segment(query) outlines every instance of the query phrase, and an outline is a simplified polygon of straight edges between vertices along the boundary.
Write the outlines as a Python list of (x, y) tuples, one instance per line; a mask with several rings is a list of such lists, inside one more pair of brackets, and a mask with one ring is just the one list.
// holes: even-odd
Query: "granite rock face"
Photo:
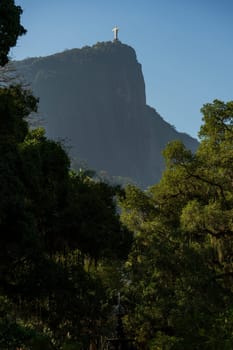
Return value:
[(193, 151), (198, 147), (198, 141), (185, 134), (178, 132), (169, 124), (153, 109), (146, 104), (145, 85), (141, 67), (137, 60), (135, 51), (130, 47), (118, 41), (98, 43), (91, 47), (70, 50), (47, 57), (27, 59), (16, 63), (17, 68), (31, 84), (34, 94), (40, 98), (39, 110), (42, 117), (43, 125), (46, 129), (48, 137), (65, 139), (71, 147), (71, 155), (85, 161), (89, 167), (98, 171), (104, 170), (110, 175), (130, 178), (144, 188), (158, 181), (164, 168), (164, 163), (161, 152), (170, 140), (181, 139), (187, 147)]

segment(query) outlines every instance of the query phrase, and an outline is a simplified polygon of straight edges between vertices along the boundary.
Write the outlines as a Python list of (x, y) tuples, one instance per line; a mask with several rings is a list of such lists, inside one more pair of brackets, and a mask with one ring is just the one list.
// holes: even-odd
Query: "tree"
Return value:
[[(0, 188), (1, 202), (0, 206), (1, 210), (0, 217), (0, 240), (2, 249), (0, 254), (1, 268), (6, 267), (8, 263), (15, 261), (26, 254), (27, 247), (33, 243), (34, 221), (30, 211), (26, 200), (24, 183), (21, 175), (21, 165), (20, 154), (18, 144), (23, 141), (28, 130), (28, 126), (24, 118), (32, 111), (36, 111), (36, 100), (27, 92), (22, 90), (17, 86), (6, 89), (0, 89), (0, 119), (1, 123), (0, 130), (0, 153), (1, 157), (0, 164)], [(8, 274), (1, 274), (2, 278)]]
[[(120, 222), (116, 206), (116, 194), (119, 189), (93, 179), (82, 173), (76, 174), (70, 171), (70, 160), (61, 143), (47, 139), (44, 129), (38, 128), (30, 131), (26, 118), (37, 109), (37, 101), (30, 92), (17, 85), (4, 85), (0, 89), (0, 241), (1, 245), (0, 262), (0, 347), (4, 349), (14, 349), (18, 347), (33, 349), (43, 348), (48, 349), (60, 349), (62, 345), (75, 342), (86, 348), (90, 340), (100, 335), (100, 329), (105, 329), (106, 312), (109, 310), (104, 305), (107, 298), (103, 281), (103, 274), (97, 273), (97, 265), (94, 270), (87, 271), (84, 261), (84, 257), (96, 263), (102, 260), (121, 260), (126, 257), (133, 237)], [(14, 46), (18, 37), (26, 32), (20, 23), (21, 8), (12, 1), (3, 0), (0, 4), (0, 65), (5, 65), (8, 61), (8, 54), (10, 47)]]
[(2, 346), (21, 346), (33, 342), (31, 338), (44, 342), (51, 341), (58, 347), (67, 340), (67, 333), (72, 340), (87, 345), (91, 338), (96, 337), (106, 318), (107, 309), (103, 307), (107, 298), (100, 274), (95, 271), (87, 272), (84, 257), (96, 263), (104, 259), (114, 260), (126, 258), (133, 236), (120, 224), (115, 197), (119, 189), (101, 182), (95, 181), (83, 173), (76, 174), (70, 171), (70, 161), (65, 151), (60, 143), (46, 138), (44, 130), (40, 128), (29, 131), (29, 126), (26, 119), (31, 112), (36, 111), (37, 101), (30, 93), (18, 86), (0, 89), (0, 181), (1, 202), (0, 207), (0, 240), (2, 249), (0, 255), (0, 297), (7, 302), (10, 312), (17, 321), (11, 322), (4, 316), (0, 317), (0, 330), (3, 341)]
[(77, 174), (71, 172), (70, 183), (70, 193), (63, 217), (61, 215), (60, 232), (65, 232), (64, 239), (65, 244), (79, 250), (96, 265), (99, 260), (104, 258), (117, 259), (122, 259), (126, 258), (132, 242), (132, 234), (121, 224), (118, 212), (116, 206), (116, 196), (119, 191), (119, 187), (112, 186), (100, 181), (96, 181), (91, 178), (81, 171)]
[(169, 144), (164, 153), (167, 167), (160, 182), (144, 193), (130, 186), (126, 191), (126, 198), (122, 198), (122, 220), (135, 234), (135, 241), (127, 265), (129, 280), (126, 290), (128, 297), (128, 306), (131, 311), (126, 321), (130, 331), (136, 334), (138, 341), (154, 349), (228, 349), (232, 348), (232, 313), (233, 291), (232, 238), (233, 228), (232, 224), (233, 204), (232, 200), (233, 192), (232, 180), (233, 162), (233, 103), (215, 100), (213, 103), (204, 105), (202, 109), (204, 123), (200, 131), (201, 144), (195, 155), (190, 152), (178, 141)]
[(22, 10), (20, 6), (16, 6), (14, 0), (1, 0), (0, 7), (0, 62), (0, 66), (4, 66), (9, 61), (8, 54), (11, 48), (15, 46), (17, 41), (18, 37), (26, 33), (25, 29), (20, 23), (20, 17), (22, 13)]

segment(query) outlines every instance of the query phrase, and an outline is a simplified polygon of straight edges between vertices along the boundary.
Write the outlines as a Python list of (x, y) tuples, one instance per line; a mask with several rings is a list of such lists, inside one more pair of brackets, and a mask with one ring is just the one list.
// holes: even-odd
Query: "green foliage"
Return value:
[[(120, 222), (116, 204), (116, 196), (120, 189), (92, 179), (89, 172), (70, 172), (70, 160), (60, 143), (47, 139), (44, 130), (40, 128), (29, 131), (26, 119), (32, 111), (36, 111), (37, 101), (30, 93), (19, 86), (0, 89), (0, 156), (0, 193), (1, 197), (0, 208), (0, 241), (1, 245), (0, 262), (0, 297), (7, 300), (7, 311), (0, 316), (1, 348), (23, 347), (32, 349), (47, 348), (59, 348), (70, 339), (71, 343), (78, 343), (87, 347), (91, 339), (96, 339), (106, 331), (106, 315), (109, 311), (105, 304), (108, 297), (105, 291), (106, 286), (111, 289), (110, 281), (103, 284), (103, 274), (97, 272), (98, 262), (123, 260), (127, 255), (132, 241), (132, 235)], [(90, 269), (93, 260), (95, 264), (95, 269)], [(86, 270), (86, 260), (90, 261)], [(106, 278), (111, 273), (105, 272)]]
[(20, 17), (22, 13), (22, 10), (20, 6), (16, 6), (14, 0), (1, 0), (0, 7), (0, 21), (1, 25), (0, 32), (0, 66), (5, 65), (8, 61), (8, 54), (11, 47), (15, 46), (17, 41), (18, 37), (26, 33), (25, 29), (20, 23)]
[(111, 186), (103, 182), (96, 182), (81, 171), (77, 174), (71, 174), (70, 181), (70, 196), (68, 199), (68, 204), (65, 209), (61, 224), (61, 231), (67, 233), (64, 239), (67, 245), (80, 249), (87, 257), (96, 262), (102, 258), (125, 258), (130, 248), (132, 240), (132, 236), (128, 230), (120, 223), (119, 216), (117, 212), (115, 197), (120, 188)]
[(18, 346), (25, 346), (35, 334), (35, 333), (31, 328), (24, 325), (16, 320), (14, 313), (12, 311), (12, 306), (9, 300), (5, 297), (0, 296), (0, 348), (3, 350), (14, 350)]
[(232, 319), (233, 287), (232, 242), (233, 227), (232, 222), (233, 206), (232, 197), (233, 193), (232, 180), (233, 122), (232, 124), (233, 102), (225, 103), (216, 100), (211, 104), (206, 105), (202, 108), (204, 124), (200, 130), (201, 144), (194, 156), (179, 142), (170, 143), (164, 152), (167, 168), (160, 183), (143, 193), (132, 187), (126, 188), (126, 197), (121, 200), (122, 208), (122, 220), (135, 234), (135, 241), (126, 266), (129, 281), (125, 290), (128, 300), (129, 313), (126, 322), (129, 332), (137, 338), (138, 342), (155, 349), (227, 349), (232, 347)]
[(7, 89), (5, 88), (0, 88), (0, 121), (1, 125), (0, 132), (0, 143), (5, 142), (15, 143), (16, 142), (22, 142), (27, 134), (28, 128), (27, 122), (23, 119), (31, 113), (37, 111), (37, 100), (31, 95), (30, 91), (24, 90), (19, 86), (12, 86)]
[[(91, 172), (71, 173), (69, 157), (59, 142), (48, 140), (42, 127), (30, 131), (27, 121), (28, 116), (37, 110), (37, 101), (30, 92), (17, 85), (0, 89), (0, 242), (1, 246), (0, 261), (0, 348), (9, 350), (22, 347), (26, 350), (73, 348), (86, 348), (102, 334), (107, 334), (106, 325), (106, 317), (109, 311), (106, 302), (115, 285), (109, 277), (112, 272), (107, 269), (106, 261), (116, 264), (127, 256), (133, 237), (126, 228), (121, 224), (116, 204), (116, 196), (121, 188), (108, 185), (102, 181), (94, 181)], [(17, 38), (26, 32), (20, 24), (21, 8), (12, 1), (3, 0), (0, 4), (0, 65), (7, 63), (9, 48), (15, 45)]]
[(1, 121), (0, 126), (0, 194), (1, 198), (0, 207), (0, 240), (2, 249), (0, 255), (2, 277), (1, 282), (6, 281), (8, 265), (14, 261), (24, 257), (28, 249), (32, 249), (33, 243), (33, 237), (35, 230), (34, 219), (32, 213), (30, 212), (25, 194), (25, 189), (21, 172), (22, 168), (22, 164), (20, 158), (20, 154), (18, 146), (24, 139), (28, 130), (27, 124), (24, 118), (32, 111), (36, 110), (36, 100), (31, 96), (29, 92), (23, 90), (18, 86), (6, 89), (0, 88), (0, 117)]

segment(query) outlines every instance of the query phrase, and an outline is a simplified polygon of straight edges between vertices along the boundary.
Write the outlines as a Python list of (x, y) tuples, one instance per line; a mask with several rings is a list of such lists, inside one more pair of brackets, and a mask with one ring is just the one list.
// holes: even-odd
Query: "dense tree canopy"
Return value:
[[(70, 160), (60, 143), (46, 138), (44, 130), (40, 128), (30, 130), (25, 118), (37, 109), (37, 101), (30, 93), (18, 85), (0, 89), (0, 189), (1, 200), (0, 207), (0, 241), (1, 245), (0, 262), (0, 298), (2, 302), (0, 312), (0, 348), (9, 350), (22, 345), (32, 349), (37, 345), (30, 345), (33, 341), (52, 343), (57, 349), (69, 339), (87, 345), (92, 338), (98, 339), (108, 308), (104, 307), (108, 298), (101, 275), (97, 271), (97, 265), (100, 261), (103, 276), (105, 261), (118, 261), (119, 266), (128, 253), (132, 240), (132, 235), (120, 222), (116, 206), (116, 195), (120, 189), (99, 181), (95, 181), (85, 172), (74, 173), (70, 169)], [(95, 270), (90, 269), (94, 261)]]
[(26, 33), (25, 29), (20, 23), (20, 15), (22, 14), (22, 10), (20, 6), (16, 6), (14, 0), (1, 0), (0, 5), (0, 66), (4, 66), (9, 61), (8, 54), (11, 48), (15, 46), (17, 41), (18, 37)]
[(83, 172), (76, 174), (70, 171), (70, 161), (61, 144), (47, 139), (43, 129), (29, 130), (25, 118), (32, 111), (36, 111), (36, 100), (26, 91), (17, 86), (0, 89), (0, 103), (2, 123), (0, 129), (0, 179), (1, 206), (0, 217), (1, 246), (0, 261), (0, 295), (6, 308), (21, 321), (7, 326), (8, 319), (2, 318), (2, 348), (13, 347), (31, 339), (43, 328), (47, 330), (47, 336), (59, 347), (66, 339), (68, 333), (72, 340), (87, 342), (93, 337), (97, 337), (96, 330), (100, 328), (102, 315), (102, 305), (107, 299), (101, 280), (96, 273), (87, 272), (85, 265), (88, 260), (89, 269), (92, 261), (96, 263), (101, 259), (121, 260), (127, 256), (132, 238), (129, 232), (121, 225), (116, 208), (115, 196), (118, 189), (104, 183), (95, 181)]
[[(120, 265), (130, 249), (132, 236), (120, 221), (116, 206), (116, 198), (119, 188), (92, 179), (86, 171), (77, 174), (70, 171), (70, 160), (62, 145), (57, 141), (48, 140), (43, 129), (39, 128), (30, 130), (27, 119), (29, 115), (37, 110), (37, 101), (30, 92), (17, 85), (0, 87), (0, 241), (1, 245), (0, 264), (0, 348), (9, 350), (21, 347), (28, 350), (69, 348), (73, 343), (87, 347), (91, 340), (95, 341), (106, 332), (106, 313), (110, 309), (106, 306), (108, 295), (105, 290), (111, 288), (112, 282), (103, 282), (103, 276), (109, 276), (105, 260)], [(8, 61), (8, 50), (16, 44), (17, 38), (26, 32), (20, 23), (21, 8), (12, 1), (3, 0), (0, 4), (0, 65), (5, 65)], [(102, 264), (99, 273), (97, 264)]]
[[(35, 349), (39, 346), (59, 349), (63, 344), (74, 342), (84, 347), (102, 335), (111, 334), (112, 328), (106, 321), (110, 311), (109, 307), (117, 290), (122, 289), (128, 312), (125, 318), (125, 326), (129, 336), (136, 338), (141, 347), (156, 349), (231, 349), (233, 318), (232, 211), (233, 191), (232, 187), (233, 157), (232, 102), (226, 103), (217, 100), (202, 107), (204, 123), (200, 131), (201, 144), (196, 154), (191, 154), (179, 140), (169, 144), (164, 152), (167, 166), (161, 181), (145, 192), (130, 184), (125, 190), (94, 179), (85, 171), (74, 172), (70, 170), (70, 161), (61, 143), (47, 139), (44, 130), (39, 128), (30, 131), (25, 118), (37, 109), (37, 101), (30, 93), (17, 86), (0, 89), (0, 155), (0, 191), (1, 195), (0, 226), (1, 251), (0, 256), (0, 319), (1, 349), (12, 349), (22, 345), (28, 349)], [(117, 195), (120, 199), (121, 210), (117, 206)], [(124, 269), (122, 261), (128, 258)]]
[(130, 282), (127, 290), (131, 312), (127, 320), (129, 329), (136, 334), (138, 341), (154, 349), (231, 349), (233, 345), (232, 339), (233, 285), (232, 242), (233, 228), (232, 222), (233, 212), (233, 188), (232, 184), (233, 166), (233, 102), (226, 103), (216, 100), (212, 103), (204, 105), (202, 109), (204, 123), (200, 131), (201, 144), (196, 154), (191, 154), (179, 141), (169, 144), (164, 153), (166, 159), (167, 167), (160, 183), (151, 188), (146, 194), (133, 187), (127, 189), (126, 198), (122, 200), (123, 211), (122, 220), (135, 234), (136, 239), (127, 264), (127, 270)]

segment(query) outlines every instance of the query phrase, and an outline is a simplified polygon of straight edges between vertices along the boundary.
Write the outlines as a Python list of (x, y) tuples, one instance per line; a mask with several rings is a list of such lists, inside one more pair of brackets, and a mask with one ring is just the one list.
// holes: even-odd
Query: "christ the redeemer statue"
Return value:
[(116, 25), (112, 30), (114, 33), (114, 41), (118, 41), (118, 33), (119, 29)]

